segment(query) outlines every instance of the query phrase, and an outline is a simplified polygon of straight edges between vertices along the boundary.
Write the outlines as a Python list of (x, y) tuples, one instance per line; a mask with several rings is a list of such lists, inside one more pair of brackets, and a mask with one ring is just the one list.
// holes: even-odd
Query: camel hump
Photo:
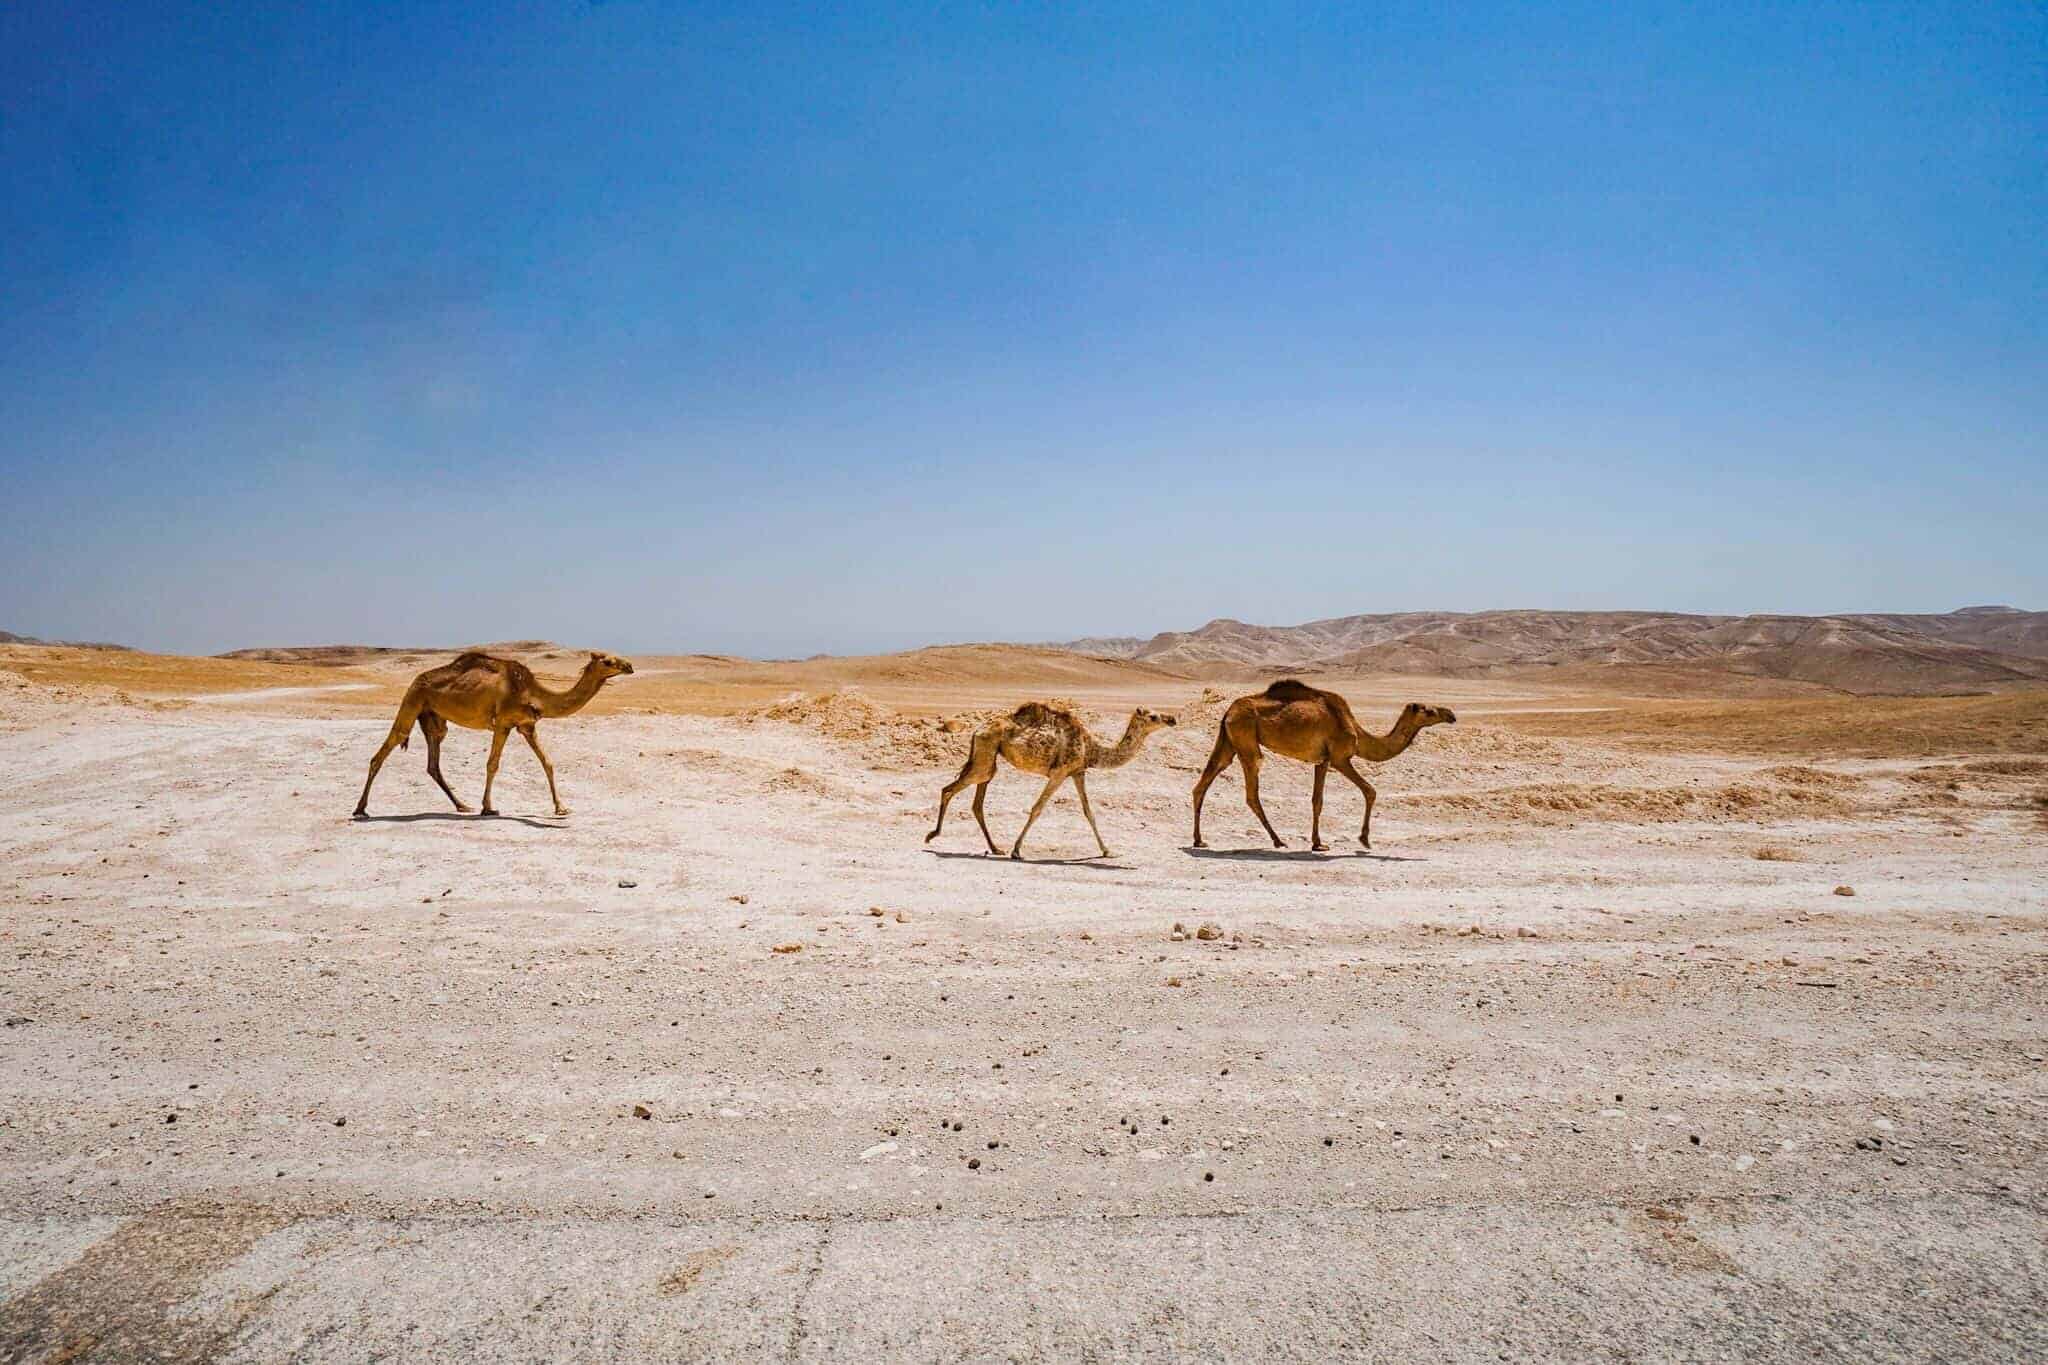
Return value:
[(1039, 727), (1061, 725), (1073, 722), (1074, 717), (1067, 710), (1042, 702), (1032, 701), (1023, 703), (1014, 710), (1010, 718), (1019, 725), (1030, 727)]
[(1263, 694), (1267, 698), (1284, 702), (1321, 700), (1329, 695), (1296, 679), (1280, 679), (1270, 684)]

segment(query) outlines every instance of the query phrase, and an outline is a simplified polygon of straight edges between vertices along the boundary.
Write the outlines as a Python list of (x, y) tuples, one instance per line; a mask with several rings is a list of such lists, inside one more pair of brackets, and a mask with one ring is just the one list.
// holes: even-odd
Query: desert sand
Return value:
[[(210, 660), (1, 645), (0, 1359), (726, 1358), (1282, 1357), (2015, 1360), (2048, 1354), (2048, 694), (1899, 698), (1636, 695), (1599, 677), (1329, 676), (1377, 730), (1410, 698), (1455, 706), (1459, 718), (1378, 771), (1373, 852), (1357, 849), (1358, 794), (1331, 783), (1323, 855), (1307, 853), (1308, 769), (1269, 758), (1263, 799), (1291, 849), (1271, 851), (1227, 772), (1207, 801), (1204, 852), (1188, 849), (1188, 794), (1225, 701), (1256, 680), (1194, 677), (1141, 661), (994, 645), (796, 664), (643, 656), (583, 714), (542, 724), (571, 817), (555, 819), (531, 755), (507, 751), (494, 821), (455, 815), (425, 774), (422, 744), (391, 757), (364, 822), (347, 816), (404, 683), (433, 653)], [(976, 719), (1030, 697), (1069, 698), (1109, 737), (1137, 704), (1179, 714), (1136, 761), (1089, 783), (1111, 858), (1099, 858), (1070, 788), (1040, 818), (1026, 863), (987, 857), (961, 801), (937, 844), (921, 841)], [(1039, 781), (1005, 769), (988, 799), (997, 839), (1013, 837)], [(481, 791), (486, 736), (454, 731), (443, 766), (466, 800)], [(564, 682), (581, 656), (536, 642), (522, 658)]]

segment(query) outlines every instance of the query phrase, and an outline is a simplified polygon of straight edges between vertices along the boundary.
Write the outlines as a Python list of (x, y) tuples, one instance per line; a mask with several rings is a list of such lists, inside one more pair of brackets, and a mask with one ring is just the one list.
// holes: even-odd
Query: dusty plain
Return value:
[[(1308, 770), (1270, 759), (1264, 799), (1291, 848), (1270, 850), (1227, 773), (1207, 803), (1207, 852), (1188, 848), (1188, 794), (1233, 681), (1002, 645), (792, 664), (644, 657), (581, 715), (542, 723), (572, 816), (552, 818), (538, 765), (514, 742), (498, 780), (502, 819), (457, 816), (425, 776), (422, 743), (391, 758), (362, 822), (347, 817), (406, 678), (440, 656), (371, 656), (322, 666), (0, 645), (0, 1361), (716, 1358), (2043, 1359), (2048, 1337), (2048, 692), (1909, 699), (1639, 695), (1595, 684), (1373, 676), (1329, 678), (1379, 730), (1409, 698), (1452, 705), (1460, 717), (1379, 770), (1373, 851), (1357, 848), (1358, 794), (1332, 781), (1322, 855), (1307, 852)], [(1098, 859), (1070, 790), (1039, 821), (1024, 863), (986, 856), (963, 797), (933, 845), (922, 841), (975, 718), (1033, 696), (1071, 698), (1111, 740), (1134, 704), (1179, 714), (1136, 761), (1089, 784), (1113, 857)], [(1011, 838), (1039, 783), (1006, 768), (990, 792), (990, 825)], [(454, 731), (444, 767), (468, 800), (481, 790), (485, 736)], [(533, 666), (566, 682), (579, 656), (537, 648)]]

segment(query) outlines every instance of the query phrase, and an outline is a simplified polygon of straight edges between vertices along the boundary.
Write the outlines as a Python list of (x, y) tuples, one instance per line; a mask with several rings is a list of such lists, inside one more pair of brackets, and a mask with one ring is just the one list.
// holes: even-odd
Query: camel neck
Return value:
[(1123, 735), (1115, 745), (1106, 748), (1091, 738), (1089, 742), (1089, 768), (1112, 768), (1119, 767), (1129, 762), (1143, 745), (1146, 735), (1138, 731), (1135, 720), (1128, 725)]
[(545, 716), (554, 717), (564, 716), (578, 711), (594, 697), (605, 681), (605, 676), (594, 665), (587, 666), (575, 684), (569, 690), (557, 692), (536, 683), (534, 690), (536, 701)]
[(1399, 755), (1412, 743), (1420, 728), (1405, 713), (1384, 737), (1361, 732), (1357, 746), (1359, 754), (1371, 761), (1382, 762)]

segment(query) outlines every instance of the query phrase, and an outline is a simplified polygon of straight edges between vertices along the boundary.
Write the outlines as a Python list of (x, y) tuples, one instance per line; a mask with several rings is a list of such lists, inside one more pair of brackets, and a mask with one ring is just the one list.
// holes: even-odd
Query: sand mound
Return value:
[(68, 683), (54, 684), (39, 682), (15, 671), (0, 669), (0, 733), (24, 730), (75, 714), (78, 707), (130, 707), (151, 705), (160, 709), (175, 704), (142, 702), (123, 690), (111, 687)]
[(1714, 786), (1633, 787), (1613, 784), (1564, 782), (1499, 788), (1491, 790), (1414, 795), (1408, 799), (1421, 806), (1492, 819), (1554, 820), (1597, 819), (1653, 823), (1669, 821), (1750, 821), (1846, 814), (1853, 806), (1834, 791), (1797, 785), (1761, 782), (1737, 782)]
[(843, 688), (820, 694), (791, 693), (768, 704), (737, 713), (734, 719), (743, 724), (775, 723), (804, 727), (834, 741), (856, 747), (871, 762), (884, 768), (920, 769), (964, 762), (971, 732), (1001, 713), (994, 711), (965, 712), (938, 718), (908, 717), (872, 700), (857, 688)]

